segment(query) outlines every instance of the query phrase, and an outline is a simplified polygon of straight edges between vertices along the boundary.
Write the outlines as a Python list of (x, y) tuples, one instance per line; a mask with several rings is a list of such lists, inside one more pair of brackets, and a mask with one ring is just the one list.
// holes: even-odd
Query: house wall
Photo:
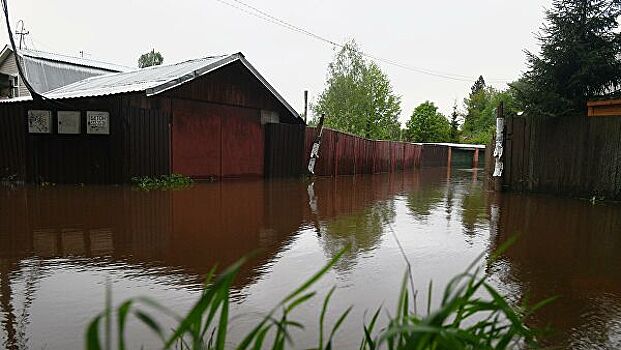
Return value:
[[(24, 85), (22, 80), (18, 73), (18, 69), (16, 64), (15, 57), (14, 53), (10, 53), (3, 62), (0, 62), (0, 73), (12, 76), (18, 76), (18, 80), (19, 88), (18, 87), (19, 96), (31, 96), (28, 90)], [(11, 97), (8, 93), (5, 97)]]

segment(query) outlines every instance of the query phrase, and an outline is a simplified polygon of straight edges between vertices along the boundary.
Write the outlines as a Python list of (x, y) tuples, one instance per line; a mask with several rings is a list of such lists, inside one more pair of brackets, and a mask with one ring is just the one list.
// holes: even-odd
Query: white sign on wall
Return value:
[(109, 128), (109, 113), (101, 111), (87, 111), (86, 118), (87, 116), (87, 134), (96, 134), (107, 135), (110, 133)]
[(262, 125), (270, 123), (279, 123), (280, 121), (278, 112), (266, 110), (261, 110), (261, 123)]
[(57, 126), (58, 134), (80, 134), (80, 111), (58, 111), (57, 116)]
[(52, 123), (51, 119), (52, 113), (48, 110), (28, 110), (28, 129), (29, 133), (42, 134), (48, 134), (52, 132)]

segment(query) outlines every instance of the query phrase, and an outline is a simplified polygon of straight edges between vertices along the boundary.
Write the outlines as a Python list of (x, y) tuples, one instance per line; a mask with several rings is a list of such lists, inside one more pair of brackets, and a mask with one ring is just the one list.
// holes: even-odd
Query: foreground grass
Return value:
[[(378, 317), (384, 308), (378, 308), (362, 329), (364, 335), (360, 341), (360, 349), (368, 350), (381, 349), (506, 349), (520, 347), (537, 348), (536, 332), (525, 325), (523, 320), (552, 299), (549, 299), (531, 307), (518, 307), (510, 305), (475, 267), (477, 260), (463, 273), (455, 277), (445, 286), (439, 308), (431, 311), (432, 284), (429, 285), (426, 315), (419, 315), (415, 310), (415, 294), (408, 286), (411, 277), (406, 274), (399, 294), (397, 310), (391, 315), (388, 311), (389, 320), (386, 326), (379, 328)], [(227, 332), (230, 322), (229, 313), (230, 291), (234, 280), (244, 261), (238, 262), (216, 277), (213, 269), (208, 275), (203, 293), (188, 313), (182, 317), (149, 298), (132, 299), (122, 303), (115, 311), (108, 307), (89, 324), (86, 335), (86, 348), (94, 350), (105, 348), (111, 348), (112, 318), (116, 318), (116, 334), (118, 349), (126, 349), (125, 330), (128, 318), (131, 314), (153, 331), (155, 337), (160, 338), (163, 349), (260, 349), (267, 348), (277, 350), (296, 346), (290, 331), (297, 329), (304, 329), (304, 325), (290, 318), (292, 311), (316, 296), (316, 291), (310, 291), (311, 287), (332, 268), (342, 255), (343, 251), (325, 266), (284, 298), (236, 345), (227, 343)], [(316, 349), (333, 349), (335, 335), (351, 311), (351, 307), (347, 309), (328, 327), (325, 317), (334, 289), (333, 287), (324, 299), (318, 315), (319, 328)], [(175, 318), (178, 322), (176, 328), (166, 332), (147, 310), (155, 311)]]
[(151, 177), (147, 176), (143, 177), (133, 177), (131, 180), (132, 184), (144, 190), (165, 189), (181, 188), (190, 186), (194, 181), (190, 178), (180, 174), (173, 174), (169, 175), (163, 175), (156, 177)]

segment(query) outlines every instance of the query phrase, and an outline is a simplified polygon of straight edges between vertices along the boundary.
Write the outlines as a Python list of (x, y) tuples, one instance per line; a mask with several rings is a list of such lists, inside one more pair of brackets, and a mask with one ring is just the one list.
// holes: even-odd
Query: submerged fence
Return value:
[(621, 118), (609, 117), (592, 117), (580, 116), (551, 118), (522, 116), (506, 118), (505, 165), (503, 177), (503, 186), (510, 190), (562, 194), (585, 197), (599, 196), (621, 201), (621, 139)]
[[(418, 144), (406, 142), (373, 140), (364, 138), (330, 129), (324, 127), (319, 155), (315, 168), (315, 174), (321, 176), (330, 176), (363, 174), (386, 173), (429, 166), (447, 166), (451, 160), (451, 146), (439, 144)], [(313, 143), (317, 135), (316, 128), (281, 124), (266, 125), (265, 171), (266, 177), (279, 177), (299, 175), (307, 173), (306, 168)], [(301, 137), (303, 141), (303, 147), (299, 147)], [(474, 157), (474, 151), (470, 151), (470, 157)], [(465, 161), (463, 156), (460, 161)]]

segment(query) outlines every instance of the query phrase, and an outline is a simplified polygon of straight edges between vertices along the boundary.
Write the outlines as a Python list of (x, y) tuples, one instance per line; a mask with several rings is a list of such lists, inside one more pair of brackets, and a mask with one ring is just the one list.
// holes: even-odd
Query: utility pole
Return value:
[(308, 104), (308, 90), (305, 90), (304, 93), (304, 119), (305, 123), (307, 122), (307, 118)]
[[(25, 28), (24, 22), (23, 20), (19, 20), (17, 24), (17, 28), (15, 34), (19, 36), (19, 49), (21, 50), (23, 45), (24, 39), (25, 36), (29, 34), (29, 30), (28, 32)], [(20, 29), (20, 25), (21, 23), (21, 27)]]

